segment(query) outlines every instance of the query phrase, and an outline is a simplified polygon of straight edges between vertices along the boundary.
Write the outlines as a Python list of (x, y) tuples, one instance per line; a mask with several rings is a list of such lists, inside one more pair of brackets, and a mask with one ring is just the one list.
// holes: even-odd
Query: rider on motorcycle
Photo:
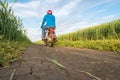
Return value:
[[(56, 28), (55, 17), (52, 13), (52, 10), (48, 10), (46, 15), (44, 16), (41, 27), (42, 29), (42, 39), (45, 39), (45, 29), (48, 28), (52, 28), (50, 27), (55, 28)], [(45, 25), (45, 26), (44, 27), (44, 25)]]

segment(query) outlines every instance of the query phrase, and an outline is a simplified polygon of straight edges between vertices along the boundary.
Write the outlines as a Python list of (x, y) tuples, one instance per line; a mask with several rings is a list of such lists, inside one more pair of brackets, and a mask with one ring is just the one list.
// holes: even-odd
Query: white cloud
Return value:
[(41, 33), (42, 33), (40, 29), (38, 28), (26, 27), (27, 29), (27, 35), (30, 39), (30, 40), (34, 41), (42, 39), (41, 38)]
[(95, 19), (97, 20), (101, 20), (99, 21), (104, 20), (109, 20), (114, 18), (116, 16), (114, 15), (107, 15), (109, 16), (105, 16)]
[[(47, 3), (53, 3), (51, 4), (56, 3), (57, 3), (61, 0), (53, 0), (49, 1), (51, 0), (46, 0)], [(43, 0), (43, 1), (44, 1), (45, 0)]]
[[(50, 0), (52, 1), (46, 0), (45, 1), (43, 0), (31, 0), (30, 2), (26, 3), (21, 3), (17, 2), (14, 6), (15, 12), (16, 15), (22, 17), (22, 18), (29, 17), (41, 17), (47, 12), (45, 11), (49, 9), (52, 8), (51, 5), (56, 4), (61, 0)], [(44, 3), (42, 2), (44, 1)]]
[(73, 0), (75, 1), (70, 1), (69, 3), (63, 6), (60, 10), (56, 10), (55, 13), (55, 15), (59, 17), (69, 15), (70, 12), (72, 12), (72, 10), (76, 5), (77, 7), (78, 2), (82, 0)]
[(23, 10), (21, 11), (15, 12), (15, 15), (25, 18), (30, 17), (37, 17), (39, 15), (37, 13), (29, 10)]
[(2, 8), (1, 4), (0, 6), (0, 10)]
[(27, 3), (18, 3), (20, 2), (15, 3), (14, 7), (17, 8), (25, 8), (33, 10), (39, 7), (39, 3), (40, 4), (42, 3), (39, 1), (31, 1)]
[(120, 18), (116, 15), (109, 15), (105, 16), (99, 17), (90, 21), (91, 25), (97, 25), (102, 23), (109, 22), (118, 18)]
[(38, 17), (38, 12), (37, 11), (39, 7), (40, 1), (30, 1), (32, 2), (24, 3), (17, 3), (14, 5), (15, 13), (16, 15), (22, 17), (22, 18), (29, 17)]

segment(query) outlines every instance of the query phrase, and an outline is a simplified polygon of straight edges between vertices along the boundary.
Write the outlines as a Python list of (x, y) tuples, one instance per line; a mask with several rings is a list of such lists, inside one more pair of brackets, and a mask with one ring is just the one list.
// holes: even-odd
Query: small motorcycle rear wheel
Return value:
[(49, 45), (50, 47), (54, 47), (54, 46), (53, 42), (50, 42)]

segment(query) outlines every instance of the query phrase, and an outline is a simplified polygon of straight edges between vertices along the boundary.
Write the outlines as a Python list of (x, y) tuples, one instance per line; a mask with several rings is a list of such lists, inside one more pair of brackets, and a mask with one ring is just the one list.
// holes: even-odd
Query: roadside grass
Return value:
[(43, 44), (45, 43), (41, 40), (40, 41), (36, 41), (32, 43), (39, 44)]
[[(26, 29), (25, 29), (21, 19), (18, 16), (14, 15), (14, 11), (12, 7), (15, 3), (16, 3), (16, 0), (13, 0), (13, 4), (10, 4), (9, 3), (9, 1), (7, 0), (0, 0), (0, 66), (5, 66), (9, 65), (9, 63), (14, 61), (18, 59), (22, 53), (22, 52), (25, 48), (27, 46), (30, 44), (31, 44), (31, 42), (29, 38), (27, 37), (26, 33)], [(10, 5), (11, 5), (12, 5), (11, 7)]]
[(23, 50), (32, 43), (20, 42), (11, 42), (9, 43), (5, 41), (0, 41), (0, 66), (3, 67), (8, 66), (10, 63), (19, 59), (21, 55)]
[(114, 51), (120, 53), (120, 40), (92, 40), (82, 41), (84, 40), (76, 41), (61, 41), (61, 40), (57, 42), (56, 45), (63, 46), (71, 47), (80, 48), (85, 48), (98, 50), (103, 51)]

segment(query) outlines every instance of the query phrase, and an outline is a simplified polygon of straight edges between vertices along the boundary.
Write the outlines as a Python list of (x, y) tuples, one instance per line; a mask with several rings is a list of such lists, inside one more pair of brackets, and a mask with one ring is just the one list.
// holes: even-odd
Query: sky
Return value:
[[(53, 11), (53, 15), (55, 15), (56, 19), (56, 34), (58, 35), (72, 32), (89, 27), (103, 23), (112, 21), (120, 18), (120, 0), (17, 0), (17, 1), (13, 7), (15, 15), (20, 17), (21, 18), (25, 28), (27, 31), (27, 35), (30, 39), (32, 41), (37, 41), (41, 39), (41, 26), (42, 20), (44, 16), (49, 9)], [(13, 0), (8, 0), (11, 5), (13, 2)]]

